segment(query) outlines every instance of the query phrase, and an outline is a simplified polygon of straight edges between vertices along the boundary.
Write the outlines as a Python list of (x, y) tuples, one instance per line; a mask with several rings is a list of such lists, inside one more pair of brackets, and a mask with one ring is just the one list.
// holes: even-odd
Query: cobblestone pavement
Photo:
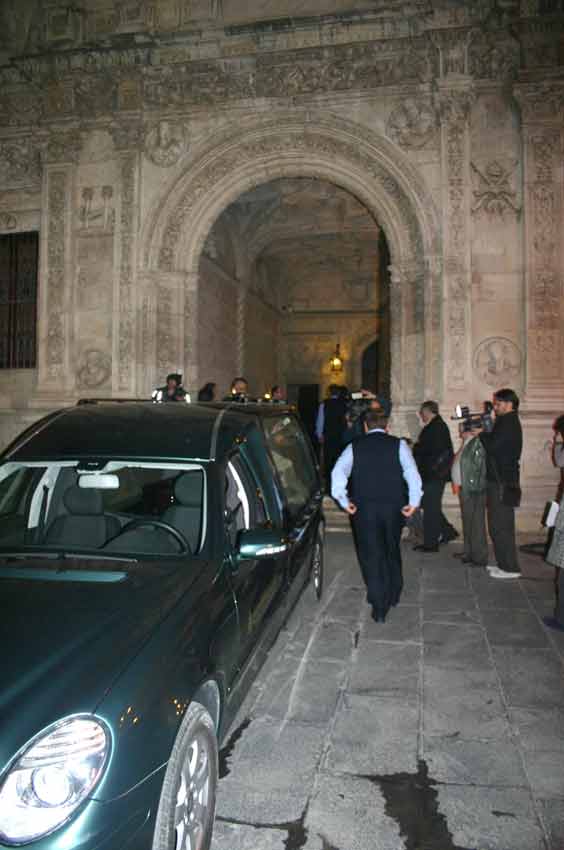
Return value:
[(223, 753), (213, 850), (527, 850), (564, 850), (564, 634), (546, 630), (541, 619), (552, 611), (552, 572), (538, 557), (523, 555), (521, 581), (491, 580), (484, 569), (465, 567), (452, 557), (456, 545), (443, 546), (439, 555), (416, 553), (404, 543), (405, 589), (400, 603), (383, 625), (371, 621), (349, 533), (327, 534), (325, 594), (320, 604), (307, 589), (271, 652), (240, 713)]

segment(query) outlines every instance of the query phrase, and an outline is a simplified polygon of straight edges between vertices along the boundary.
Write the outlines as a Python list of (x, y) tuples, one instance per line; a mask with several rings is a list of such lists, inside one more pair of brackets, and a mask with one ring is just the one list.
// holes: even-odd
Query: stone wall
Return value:
[(245, 308), (245, 325), (244, 374), (248, 381), (251, 395), (261, 396), (275, 384), (285, 384), (286, 374), (281, 372), (279, 364), (280, 330), (281, 319), (278, 311), (253, 292), (249, 292), (246, 299)]

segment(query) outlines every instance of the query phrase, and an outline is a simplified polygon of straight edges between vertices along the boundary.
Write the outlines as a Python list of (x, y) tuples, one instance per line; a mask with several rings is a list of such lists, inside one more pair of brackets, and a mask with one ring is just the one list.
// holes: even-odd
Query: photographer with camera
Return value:
[(475, 429), (486, 451), (486, 467), (487, 489), (486, 501), (489, 532), (493, 543), (497, 566), (488, 566), (490, 577), (502, 579), (519, 578), (521, 574), (517, 556), (515, 536), (515, 508), (519, 507), (521, 495), (519, 483), (520, 461), (522, 450), (522, 429), (518, 414), (519, 398), (512, 389), (504, 388), (494, 393), (493, 402), (495, 417), (493, 428), (489, 433), (482, 428)]
[[(544, 619), (545, 624), (554, 629), (564, 632), (564, 489), (561, 477), (560, 488), (560, 505), (554, 526), (552, 538), (546, 561), (555, 567), (555, 608), (553, 617)], [(562, 476), (564, 476), (564, 415), (560, 415), (555, 421), (553, 427), (554, 432), (552, 446), (552, 459), (555, 466), (560, 468)]]
[(488, 548), (486, 526), (486, 468), (485, 451), (481, 442), (472, 426), (472, 420), (466, 419), (460, 425), (461, 446), (455, 456), (452, 468), (453, 489), (458, 491), (461, 510), (463, 537), (463, 551), (452, 556), (461, 559), (462, 563), (486, 567), (488, 562)]
[(423, 497), (422, 501), (424, 544), (417, 544), (413, 549), (425, 552), (438, 552), (439, 543), (446, 543), (458, 537), (458, 532), (448, 521), (442, 511), (442, 499), (446, 482), (450, 477), (450, 470), (454, 454), (449, 428), (440, 415), (437, 402), (429, 400), (421, 404), (420, 415), (423, 426), (413, 452), (423, 483)]

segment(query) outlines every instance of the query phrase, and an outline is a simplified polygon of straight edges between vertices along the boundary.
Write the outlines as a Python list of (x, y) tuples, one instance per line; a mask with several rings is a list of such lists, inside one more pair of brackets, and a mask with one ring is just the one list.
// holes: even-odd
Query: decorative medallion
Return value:
[(390, 115), (387, 127), (387, 133), (400, 147), (417, 149), (422, 148), (432, 142), (435, 136), (437, 123), (435, 113), (429, 104), (408, 98), (397, 107)]
[(492, 388), (500, 388), (506, 385), (510, 386), (520, 381), (522, 365), (522, 355), (515, 343), (509, 339), (501, 337), (491, 337), (482, 341), (477, 347), (474, 353), (473, 364), (475, 374), (479, 379)]
[(187, 149), (186, 131), (183, 125), (166, 120), (162, 120), (148, 131), (145, 142), (145, 154), (150, 161), (161, 167), (169, 167), (175, 165)]
[(91, 388), (95, 388), (105, 383), (109, 378), (111, 374), (111, 359), (109, 355), (97, 349), (88, 349), (83, 352), (77, 374), (78, 385), (82, 387)]

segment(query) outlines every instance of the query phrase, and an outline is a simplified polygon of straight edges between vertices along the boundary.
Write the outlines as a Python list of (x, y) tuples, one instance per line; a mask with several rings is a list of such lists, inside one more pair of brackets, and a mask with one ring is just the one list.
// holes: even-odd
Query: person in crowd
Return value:
[[(358, 559), (367, 590), (367, 600), (372, 607), (372, 617), (377, 622), (384, 622), (390, 608), (399, 602), (403, 584), (400, 544), (402, 528), (405, 520), (413, 515), (420, 503), (422, 491), (421, 479), (411, 452), (405, 442), (387, 433), (388, 418), (376, 410), (369, 410), (364, 417), (364, 435), (346, 447), (336, 462), (332, 474), (332, 496), (352, 517)], [(348, 494), (349, 478), (351, 495)]]
[(198, 402), (211, 402), (215, 400), (216, 383), (212, 382), (208, 382), (199, 390), (198, 395)]
[(463, 552), (455, 553), (454, 557), (460, 558), (464, 564), (486, 567), (488, 562), (488, 547), (486, 527), (486, 467), (485, 450), (476, 433), (460, 424), (461, 445), (454, 458), (452, 469), (453, 489), (458, 492), (461, 510), (463, 538)]
[[(560, 507), (556, 519), (551, 543), (546, 558), (547, 562), (555, 567), (555, 608), (553, 617), (548, 617), (544, 619), (545, 624), (554, 629), (564, 632), (564, 494), (560, 485)], [(561, 469), (561, 473), (564, 473), (564, 414), (556, 419), (554, 426), (554, 434), (552, 448), (552, 456), (554, 464)]]
[[(367, 405), (366, 410), (370, 409), (380, 411), (388, 420), (391, 415), (392, 405), (391, 400), (381, 394), (375, 394), (368, 390), (362, 388), (362, 403)], [(355, 439), (363, 435), (364, 431), (363, 427), (365, 411), (360, 415), (353, 418), (347, 410), (346, 417), (346, 428), (343, 439), (343, 447)]]
[(520, 459), (522, 451), (522, 429), (518, 414), (519, 398), (511, 388), (497, 390), (493, 397), (493, 406), (495, 418), (493, 429), (489, 434), (481, 429), (475, 429), (486, 451), (486, 466), (487, 492), (486, 496), (488, 527), (494, 548), (497, 565), (488, 567), (490, 576), (497, 579), (519, 578), (521, 574), (517, 554), (515, 535), (515, 509), (520, 504)]
[(286, 402), (284, 390), (282, 386), (278, 385), (272, 386), (270, 394), (272, 403), (279, 404), (285, 404)]
[(246, 402), (249, 400), (248, 395), (248, 381), (242, 376), (238, 376), (233, 379), (231, 386), (230, 394), (224, 398), (224, 401)]
[(322, 448), (323, 454), (323, 465), (326, 487), (329, 492), (331, 488), (331, 471), (342, 449), (346, 423), (346, 399), (347, 393), (346, 388), (332, 383), (329, 387), (329, 397), (319, 406), (316, 424), (316, 436)]
[(439, 543), (447, 543), (460, 535), (447, 520), (442, 510), (442, 501), (445, 485), (450, 476), (450, 470), (454, 453), (449, 428), (440, 415), (438, 403), (429, 399), (421, 405), (420, 416), (423, 426), (413, 452), (423, 483), (423, 497), (422, 501), (423, 517), (423, 543), (415, 545), (414, 549), (426, 552), (438, 552)]
[(186, 401), (188, 397), (186, 391), (182, 385), (182, 375), (178, 373), (171, 373), (167, 376), (165, 385), (154, 390), (152, 394), (153, 401), (158, 402), (178, 402)]

